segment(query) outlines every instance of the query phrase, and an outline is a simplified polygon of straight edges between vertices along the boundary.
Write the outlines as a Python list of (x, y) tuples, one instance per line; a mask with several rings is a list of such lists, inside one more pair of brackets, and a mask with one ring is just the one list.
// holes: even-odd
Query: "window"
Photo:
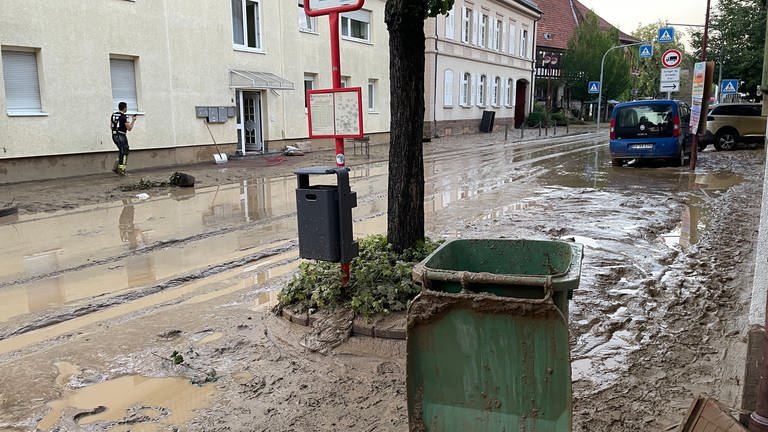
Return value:
[(482, 47), (486, 47), (487, 41), (487, 33), (489, 29), (488, 22), (489, 24), (489, 17), (484, 14), (481, 17), (480, 21), (479, 36), (478, 45)]
[(298, 27), (300, 31), (311, 32), (316, 32), (316, 22), (315, 17), (311, 17), (305, 13), (303, 3), (299, 2), (298, 5)]
[(315, 82), (315, 76), (317, 75), (311, 74), (305, 74), (304, 77), (305, 102), (305, 108), (309, 107), (308, 106), (308, 102), (307, 91), (312, 90), (316, 87)]
[(465, 72), (462, 79), (461, 96), (461, 100), (460, 102), (462, 106), (469, 106), (470, 102), (470, 96), (471, 74)]
[(445, 18), (445, 37), (449, 39), (454, 39), (455, 35), (455, 27), (454, 12), (452, 8), (447, 14)]
[(444, 73), (444, 106), (453, 106), (453, 70), (447, 69)]
[(515, 40), (517, 36), (515, 23), (511, 22), (510, 21), (509, 27), (509, 31), (508, 52), (513, 55), (515, 54)]
[(478, 82), (477, 99), (477, 106), (485, 106), (486, 98), (487, 79), (486, 75), (481, 75)]
[(528, 30), (526, 29), (522, 29), (521, 31), (520, 42), (520, 50), (519, 54), (522, 58), (523, 57), (527, 58), (527, 46)]
[(112, 87), (113, 107), (116, 111), (119, 102), (126, 102), (128, 111), (131, 112), (138, 112), (138, 103), (136, 87), (135, 66), (133, 59), (115, 58), (110, 58), (110, 68)]
[(493, 84), (491, 96), (491, 104), (494, 106), (499, 106), (499, 101), (501, 82), (501, 78), (499, 77), (495, 77)]
[(376, 112), (376, 95), (377, 81), (379, 80), (373, 79), (369, 79), (367, 84), (368, 94), (368, 102), (367, 106), (368, 112)]
[(470, 36), (472, 28), (471, 26), (472, 16), (472, 9), (462, 8), (462, 18), (461, 41), (464, 43), (470, 43)]
[(501, 45), (502, 27), (502, 21), (494, 19), (493, 22), (493, 28), (492, 49), (498, 51)]
[(510, 79), (507, 80), (506, 95), (505, 106), (510, 107), (514, 105), (514, 80), (510, 78)]
[(235, 46), (256, 49), (261, 49), (261, 36), (260, 19), (259, 2), (251, 0), (232, 0), (233, 36), (233, 42)]
[(362, 9), (360, 10), (343, 13), (341, 16), (341, 35), (344, 37), (357, 40), (369, 42), (370, 40), (370, 12)]
[(2, 50), (3, 73), (5, 86), (6, 106), (7, 114), (42, 114), (42, 109), (39, 85), (36, 51), (20, 51)]
[(340, 83), (342, 88), (345, 88), (350, 87), (351, 77), (347, 76), (341, 76), (341, 81)]

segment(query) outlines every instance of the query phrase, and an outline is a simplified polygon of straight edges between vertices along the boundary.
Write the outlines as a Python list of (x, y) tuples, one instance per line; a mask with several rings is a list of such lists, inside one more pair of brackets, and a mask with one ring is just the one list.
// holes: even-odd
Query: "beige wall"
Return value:
[[(530, 110), (532, 67), (532, 54), (528, 58), (519, 56), (519, 31), (524, 28), (528, 30), (529, 38), (527, 42), (530, 54), (534, 52), (535, 40), (534, 22), (539, 15), (515, 1), (489, 0), (466, 1), (456, 0), (453, 10), (454, 33), (452, 38), (446, 34), (447, 17), (443, 16), (428, 19), (425, 24), (426, 45), (425, 72), (425, 128), (431, 131), (431, 123), (436, 122), (453, 131), (477, 132), (483, 110), (496, 111), (496, 125), (506, 120), (511, 123), (517, 102), (505, 104), (505, 84), (510, 77), (516, 84), (520, 79), (530, 83), (524, 109), (526, 113)], [(462, 43), (462, 6), (466, 7), (499, 20), (503, 23), (503, 36), (498, 50), (489, 48), (488, 40), (485, 47), (474, 44), (470, 36), (470, 43)], [(495, 106), (488, 99), (485, 105), (478, 105), (476, 97), (477, 87), (476, 78), (481, 75), (487, 76), (486, 94), (490, 95), (495, 77), (500, 77), (502, 86), (499, 90), (499, 99)], [(472, 77), (470, 103), (465, 106), (461, 105), (461, 86), (464, 73), (470, 73)], [(445, 104), (445, 70), (453, 71), (452, 92), (452, 103)], [(514, 20), (516, 27), (516, 44), (514, 53), (510, 53), (508, 47), (509, 20)]]
[[(43, 116), (10, 116), (6, 113), (5, 88), (0, 86), (0, 160), (57, 155), (79, 155), (97, 152), (115, 152), (108, 125), (112, 107), (110, 56), (126, 56), (135, 60), (139, 111), (143, 113), (129, 137), (132, 152), (139, 151), (211, 145), (211, 138), (202, 120), (195, 117), (195, 106), (234, 106), (236, 92), (229, 87), (229, 69), (270, 72), (294, 82), (295, 90), (262, 91), (264, 138), (268, 141), (304, 139), (308, 136), (303, 91), (304, 72), (317, 73), (321, 87), (331, 87), (328, 17), (317, 17), (317, 34), (299, 32), (296, 2), (261, 1), (263, 49), (259, 52), (246, 52), (233, 49), (231, 7), (230, 0), (87, 0), (4, 0), (0, 13), (0, 47), (36, 49)], [(363, 106), (365, 132), (387, 132), (389, 125), (388, 37), (383, 18), (384, 0), (367, 0), (365, 8), (372, 11), (372, 43), (341, 40), (342, 74), (352, 76), (352, 86), (362, 86), (365, 106), (368, 78), (378, 79), (377, 114), (368, 114)], [(209, 124), (218, 144), (234, 144), (237, 138), (234, 118), (223, 124)]]

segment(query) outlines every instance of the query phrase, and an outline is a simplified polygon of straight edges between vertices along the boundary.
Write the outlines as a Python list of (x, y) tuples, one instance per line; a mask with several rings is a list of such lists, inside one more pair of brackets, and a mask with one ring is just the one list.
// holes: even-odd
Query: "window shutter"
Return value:
[(127, 103), (128, 110), (133, 112), (138, 111), (138, 106), (134, 65), (134, 61), (129, 59), (111, 59), (110, 62), (112, 86), (113, 104), (113, 108), (117, 109), (118, 103), (122, 101)]
[(444, 106), (453, 106), (453, 98), (452, 94), (453, 86), (453, 73), (451, 69), (446, 69), (444, 75)]
[(42, 112), (40, 96), (36, 54), (32, 52), (10, 51), (2, 51), (3, 70), (6, 94), (7, 111), (12, 112)]

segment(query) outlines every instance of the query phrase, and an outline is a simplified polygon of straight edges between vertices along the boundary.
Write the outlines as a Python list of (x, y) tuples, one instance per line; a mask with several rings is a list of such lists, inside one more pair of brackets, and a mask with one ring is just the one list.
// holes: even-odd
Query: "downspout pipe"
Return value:
[(432, 137), (436, 138), (438, 137), (437, 130), (437, 121), (436, 117), (437, 103), (437, 95), (438, 71), (438, 48), (439, 38), (438, 23), (438, 19), (439, 18), (435, 17), (435, 43), (434, 50), (435, 48), (434, 60), (434, 74), (433, 97), (433, 116)]
[(532, 112), (534, 107), (535, 85), (536, 63), (536, 59), (538, 51), (537, 44), (538, 43), (537, 30), (538, 22), (543, 18), (541, 13), (538, 18), (534, 19), (533, 29), (532, 54), (532, 61), (531, 82), (529, 94), (530, 107), (528, 113)]

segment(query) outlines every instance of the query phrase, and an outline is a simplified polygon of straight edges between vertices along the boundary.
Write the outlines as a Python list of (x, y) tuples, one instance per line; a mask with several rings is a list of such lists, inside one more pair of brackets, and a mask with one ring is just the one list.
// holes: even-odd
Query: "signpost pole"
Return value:
[[(335, 89), (341, 88), (340, 56), (339, 15), (336, 11), (329, 14), (330, 36), (332, 72), (332, 88)], [(340, 167), (345, 167), (344, 138), (335, 138), (336, 160), (336, 165)]]

